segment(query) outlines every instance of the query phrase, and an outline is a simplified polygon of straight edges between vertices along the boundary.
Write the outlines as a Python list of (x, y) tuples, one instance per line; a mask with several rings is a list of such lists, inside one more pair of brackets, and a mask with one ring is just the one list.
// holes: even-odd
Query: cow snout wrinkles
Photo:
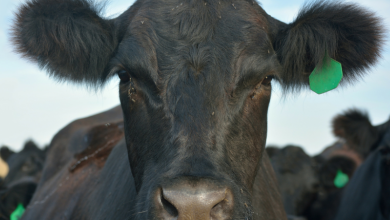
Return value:
[(185, 185), (180, 187), (169, 187), (161, 188), (157, 196), (157, 204), (160, 216), (164, 219), (191, 220), (220, 220), (231, 219), (233, 208), (233, 195), (228, 188), (220, 188), (216, 189), (212, 187), (196, 186)]

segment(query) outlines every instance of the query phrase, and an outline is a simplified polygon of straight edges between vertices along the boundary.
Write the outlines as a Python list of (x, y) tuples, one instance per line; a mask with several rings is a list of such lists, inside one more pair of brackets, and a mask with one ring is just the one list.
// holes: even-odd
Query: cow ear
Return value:
[(333, 120), (332, 124), (333, 128), (333, 132), (335, 136), (345, 139), (347, 144), (350, 148), (355, 150), (360, 153), (363, 157), (367, 156), (372, 146), (378, 141), (379, 135), (377, 130), (371, 123), (367, 113), (357, 109), (350, 109), (341, 114), (336, 116)]
[(105, 78), (105, 71), (117, 44), (114, 29), (113, 20), (105, 20), (99, 16), (102, 7), (96, 4), (93, 4), (91, 0), (30, 0), (20, 7), (13, 27), (13, 42), (16, 47), (18, 52), (28, 59), (38, 63), (40, 67), (48, 71), (50, 75), (59, 80), (66, 80), (96, 85), (103, 82)]
[(384, 36), (384, 29), (379, 18), (372, 13), (354, 4), (331, 1), (315, 1), (315, 2), (304, 6), (300, 11), (297, 17), (291, 24), (287, 24), (271, 19), (270, 24), (274, 26), (277, 30), (272, 33), (274, 49), (283, 69), (281, 76), (282, 85), (286, 88), (297, 88), (309, 84), (309, 76), (316, 66), (322, 67), (322, 62), (327, 55), (342, 64), (343, 74), (344, 74), (343, 81), (352, 81), (360, 76), (370, 67), (375, 64), (380, 54)]
[(7, 160), (8, 160), (10, 156), (12, 156), (15, 152), (11, 150), (6, 146), (2, 146), (0, 149), (0, 156), (2, 160), (3, 158), (3, 161), (7, 162)]
[(30, 140), (26, 142), (24, 146), (24, 149), (22, 150), (29, 151), (40, 151), (40, 150), (36, 144), (31, 140)]

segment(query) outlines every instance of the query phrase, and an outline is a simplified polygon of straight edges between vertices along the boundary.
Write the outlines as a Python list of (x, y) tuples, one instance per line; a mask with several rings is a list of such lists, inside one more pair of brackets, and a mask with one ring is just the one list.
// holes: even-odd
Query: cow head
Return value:
[(363, 159), (365, 159), (378, 142), (380, 139), (381, 135), (377, 128), (371, 124), (371, 122), (367, 113), (361, 110), (357, 109), (350, 109), (338, 115), (334, 118), (332, 123), (333, 127), (333, 132), (335, 136), (341, 138), (341, 140), (345, 142), (345, 147), (354, 151)]
[(10, 219), (10, 215), (11, 215), (20, 203), (23, 207), (27, 207), (34, 193), (37, 186), (37, 182), (33, 178), (29, 177), (25, 177), (19, 180), (7, 185), (9, 186), (0, 185), (0, 219)]
[(139, 1), (118, 17), (113, 19), (104, 19), (99, 14), (101, 7), (88, 0), (30, 0), (19, 9), (13, 31), (14, 43), (22, 55), (36, 62), (54, 78), (99, 87), (110, 78), (116, 76), (120, 78), (119, 91), (125, 122), (125, 133), (129, 158), (138, 196), (134, 214), (135, 219), (169, 219), (173, 218), (214, 219), (250, 219), (252, 211), (251, 200), (253, 183), (263, 154), (267, 131), (267, 111), (271, 93), (271, 79), (276, 78), (286, 90), (294, 90), (308, 84), (308, 76), (315, 66), (321, 65), (324, 56), (330, 56), (343, 64), (344, 81), (353, 80), (374, 63), (379, 55), (383, 31), (378, 19), (371, 13), (353, 4), (331, 3), (317, 3), (306, 5), (292, 24), (286, 24), (271, 17), (254, 1), (240, 1), (208, 0), (204, 1), (152, 0)]
[(270, 159), (276, 175), (280, 192), (282, 196), (284, 208), (287, 214), (300, 216), (309, 205), (318, 189), (319, 181), (316, 174), (316, 162), (308, 155), (304, 151), (301, 147), (290, 145), (283, 148), (267, 147), (266, 151), (271, 153)]
[[(27, 176), (35, 178), (36, 182), (38, 182), (40, 175), (42, 171), (46, 153), (45, 151), (38, 148), (34, 142), (30, 140), (25, 143), (24, 148), (20, 152), (16, 153), (12, 153), (7, 157), (3, 159), (8, 163), (9, 170), (7, 175), (4, 180), (4, 184), (6, 185), (19, 180)], [(2, 148), (0, 151), (5, 152), (7, 148)], [(4, 154), (1, 154), (2, 159)]]

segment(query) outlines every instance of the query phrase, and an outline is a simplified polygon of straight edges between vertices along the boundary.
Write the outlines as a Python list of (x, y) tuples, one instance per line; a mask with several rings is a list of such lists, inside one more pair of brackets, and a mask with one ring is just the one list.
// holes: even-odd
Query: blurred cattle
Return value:
[(46, 155), (46, 149), (41, 149), (31, 140), (26, 142), (23, 148), (20, 152), (16, 153), (9, 149), (8, 147), (4, 146), (0, 149), (0, 155), (3, 160), (7, 163), (9, 170), (7, 175), (4, 180), (4, 184), (9, 184), (22, 178), (27, 176), (32, 177), (38, 182), (42, 171)]
[[(354, 172), (357, 167), (355, 161), (348, 157), (343, 155), (337, 155), (325, 160), (323, 160), (317, 156), (313, 158), (316, 162), (317, 166), (316, 172), (318, 180), (318, 184), (317, 189), (313, 197), (310, 198), (310, 204), (306, 208), (302, 214), (304, 216), (309, 220), (333, 220), (334, 217), (338, 209), (339, 204), (343, 191), (345, 185), (352, 176)], [(334, 183), (338, 175), (346, 175), (347, 177), (345, 181), (341, 186)]]
[(311, 157), (304, 152), (302, 148), (290, 145), (280, 149), (273, 147), (265, 149), (272, 154), (270, 158), (278, 180), (279, 189), (282, 196), (285, 209), (287, 214), (293, 216), (300, 216), (300, 218), (305, 218), (309, 220), (319, 220), (323, 219), (332, 220), (337, 211), (342, 192), (342, 188), (336, 187), (334, 183), (338, 171), (344, 172), (350, 179), (357, 166), (354, 160), (344, 156), (335, 156), (326, 160), (320, 157)]
[[(336, 176), (339, 170), (348, 175), (350, 181), (355, 171), (365, 160), (373, 152), (379, 147), (387, 130), (390, 125), (390, 120), (378, 126), (373, 126), (367, 113), (358, 109), (350, 109), (338, 115), (333, 120), (333, 131), (334, 135), (340, 138), (335, 144), (324, 150), (321, 154), (316, 156), (317, 160), (325, 161), (319, 173), (321, 178), (319, 191), (315, 199), (305, 214), (309, 219), (326, 220), (333, 220), (339, 208), (340, 202), (344, 194), (344, 188), (337, 188), (332, 181)], [(327, 179), (330, 181), (323, 181)]]
[(325, 149), (322, 153), (311, 158), (307, 155), (298, 147), (290, 146), (280, 149), (276, 147), (270, 147), (266, 148), (267, 152), (270, 156), (278, 180), (286, 211), (288, 214), (305, 217), (309, 220), (333, 220), (338, 212), (341, 200), (344, 194), (345, 185), (339, 186), (335, 184), (336, 179), (339, 173), (348, 177), (347, 181), (353, 178), (354, 173), (367, 157), (371, 157), (371, 152), (378, 152), (377, 148), (380, 147), (380, 143), (384, 141), (384, 137), (390, 125), (390, 121), (378, 126), (373, 126), (370, 121), (367, 113), (357, 109), (351, 109), (335, 117), (333, 121), (333, 131), (336, 136), (340, 138), (336, 143)]
[(285, 208), (286, 214), (300, 216), (308, 206), (315, 194), (319, 183), (316, 172), (316, 162), (308, 155), (304, 151), (301, 147), (290, 145), (283, 148), (269, 147), (265, 148), (270, 157), (271, 163), (274, 169), (278, 182), (280, 192), (282, 196), (284, 208)]
[(24, 177), (7, 185), (0, 185), (0, 220), (9, 220), (12, 212), (16, 209), (19, 204), (23, 204), (23, 207), (27, 207), (35, 191), (37, 184), (36, 180), (31, 177)]
[(7, 162), (9, 170), (4, 180), (0, 186), (0, 219), (9, 219), (10, 215), (20, 203), (25, 207), (26, 207), (34, 194), (36, 187), (40, 179), (46, 155), (46, 149), (39, 149), (35, 143), (31, 140), (26, 142), (22, 150), (16, 153), (5, 146), (1, 147), (0, 152), (0, 157)]
[[(371, 141), (371, 145), (367, 147), (372, 152), (368, 154), (367, 158), (357, 170), (345, 189), (337, 215), (335, 220), (353, 219), (356, 220), (386, 220), (390, 219), (390, 119), (389, 121), (379, 126), (375, 126), (376, 138)], [(354, 144), (360, 143), (359, 141)]]

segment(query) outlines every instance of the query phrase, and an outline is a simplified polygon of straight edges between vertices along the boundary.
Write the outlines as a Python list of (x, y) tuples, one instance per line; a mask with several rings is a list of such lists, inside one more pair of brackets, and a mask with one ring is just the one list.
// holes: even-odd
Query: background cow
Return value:
[(317, 176), (317, 169), (315, 160), (305, 153), (301, 147), (289, 145), (283, 148), (267, 147), (266, 151), (270, 153), (270, 159), (277, 178), (280, 192), (282, 196), (284, 207), (287, 214), (299, 216), (303, 214), (303, 213), (309, 205), (318, 190), (319, 180)]
[(342, 124), (341, 129), (343, 137), (347, 139), (347, 144), (351, 142), (351, 147), (360, 146), (364, 146), (363, 152), (370, 152), (366, 155), (366, 159), (356, 171), (350, 182), (345, 189), (337, 215), (335, 220), (340, 220), (348, 218), (359, 220), (381, 220), (390, 219), (390, 177), (390, 120), (383, 124), (378, 126), (372, 127), (370, 134), (375, 134), (367, 141), (362, 143), (367, 143), (367, 146), (361, 145), (362, 138), (365, 133), (356, 134), (356, 131), (361, 131), (361, 129), (354, 129), (351, 125), (353, 121), (349, 120), (343, 120), (347, 123)]
[(0, 155), (3, 160), (6, 161), (9, 169), (8, 173), (4, 180), (4, 184), (9, 184), (22, 178), (28, 176), (34, 178), (38, 182), (41, 174), (46, 156), (47, 148), (41, 149), (31, 140), (26, 142), (23, 148), (20, 152), (16, 153), (11, 150), (7, 147), (3, 146), (0, 150)]
[(1, 158), (7, 162), (9, 170), (4, 180), (0, 185), (0, 219), (9, 219), (10, 215), (16, 208), (20, 204), (27, 207), (35, 191), (37, 185), (40, 179), (46, 155), (46, 149), (41, 149), (31, 140), (26, 142), (22, 150), (16, 153), (5, 146), (1, 147), (0, 152)]
[(341, 114), (337, 115), (332, 122), (335, 136), (341, 138), (331, 146), (326, 148), (322, 153), (311, 158), (303, 152), (301, 148), (293, 146), (287, 146), (281, 149), (273, 146), (265, 148), (270, 156), (272, 164), (275, 170), (287, 214), (302, 216), (310, 220), (333, 220), (339, 210), (340, 202), (344, 192), (344, 187), (336, 186), (335, 179), (340, 171), (351, 179), (355, 171), (370, 153), (375, 150), (380, 146), (378, 143), (382, 142), (385, 134), (390, 126), (390, 120), (378, 126), (373, 126), (369, 119), (368, 114), (361, 110), (357, 109), (349, 109)]
[[(118, 17), (110, 20), (100, 17), (98, 6), (86, 0), (30, 0), (19, 9), (13, 30), (13, 40), (18, 51), (24, 56), (36, 62), (52, 76), (57, 79), (99, 87), (112, 77), (120, 77), (119, 92), (124, 121), (125, 140), (117, 143), (125, 146), (130, 164), (108, 158), (99, 176), (100, 183), (95, 183), (91, 191), (72, 204), (76, 206), (71, 213), (63, 213), (62, 217), (66, 219), (108, 219), (115, 208), (120, 207), (115, 214), (116, 219), (286, 219), (268, 156), (264, 152), (267, 130), (267, 112), (270, 99), (272, 79), (276, 77), (286, 91), (292, 91), (308, 85), (310, 72), (329, 64), (324, 58), (331, 57), (343, 64), (344, 82), (354, 79), (375, 63), (380, 54), (384, 29), (375, 15), (356, 5), (333, 2), (316, 2), (305, 6), (292, 24), (286, 24), (271, 17), (254, 1), (239, 0), (234, 2), (213, 0), (204, 1), (152, 0), (139, 1)], [(24, 219), (47, 219), (56, 208), (55, 204), (65, 206), (46, 200), (37, 192), (32, 204), (39, 204), (25, 212)], [(106, 171), (115, 167), (123, 171), (123, 165), (131, 170), (134, 185), (120, 185), (130, 180), (130, 176), (107, 176)], [(48, 182), (42, 182), (41, 189), (49, 189)], [(106, 190), (114, 185), (116, 191)]]

